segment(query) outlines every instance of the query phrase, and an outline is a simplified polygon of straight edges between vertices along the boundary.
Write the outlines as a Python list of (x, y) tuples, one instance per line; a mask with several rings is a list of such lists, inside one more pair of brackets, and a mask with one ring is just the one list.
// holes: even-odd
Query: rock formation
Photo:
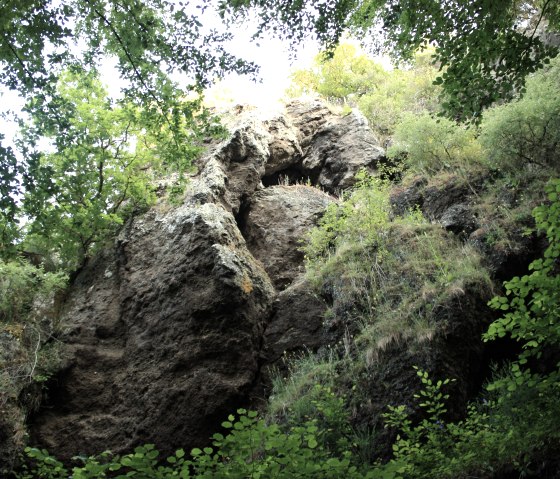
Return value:
[[(258, 407), (269, 366), (279, 364), (285, 352), (317, 351), (344, 335), (346, 325), (323, 325), (329, 299), (317, 296), (303, 274), (302, 239), (317, 222), (338, 191), (352, 187), (356, 173), (362, 169), (374, 174), (385, 153), (361, 114), (333, 115), (323, 104), (294, 102), (280, 113), (263, 117), (256, 111), (241, 112), (229, 119), (230, 133), (227, 139), (211, 147), (198, 163), (199, 172), (191, 178), (183, 203), (173, 207), (162, 201), (146, 213), (128, 221), (113, 244), (91, 261), (76, 277), (63, 304), (61, 318), (63, 363), (58, 373), (51, 379), (43, 406), (29, 420), (30, 443), (45, 447), (64, 460), (78, 454), (92, 454), (109, 449), (118, 453), (143, 443), (153, 443), (165, 454), (179, 447), (203, 446), (227, 414), (242, 406)], [(414, 364), (425, 363), (438, 373), (462, 377), (457, 386), (463, 404), (474, 391), (484, 356), (480, 335), (489, 317), (479, 320), (487, 298), (462, 290), (445, 309), (445, 326), (422, 348), (410, 352), (403, 343), (388, 345), (375, 374), (356, 378), (356, 382), (370, 397), (371, 403), (361, 404), (354, 419), (364, 424), (376, 424), (383, 405), (411, 401)], [(407, 187), (394, 189), (391, 202), (395, 216), (419, 206), (428, 219), (475, 244), (484, 226), (471, 210), (470, 186), (457, 181), (435, 187), (420, 178)], [(0, 443), (7, 458), (15, 443), (0, 418)], [(501, 257), (494, 269), (503, 271), (506, 260)], [(3, 405), (14, 409), (15, 399)]]
[[(301, 184), (308, 176), (329, 192), (348, 187), (360, 167), (373, 172), (382, 152), (360, 115), (354, 114), (339, 118), (320, 104), (298, 104), (289, 105), (287, 112), (262, 120), (253, 111), (237, 117), (229, 138), (212, 148), (200, 162), (199, 172), (191, 181), (183, 204), (175, 208), (160, 204), (142, 216), (135, 217), (124, 227), (114, 244), (91, 262), (75, 279), (62, 310), (64, 367), (50, 383), (47, 401), (31, 422), (31, 443), (43, 445), (65, 460), (79, 453), (91, 454), (104, 450), (122, 451), (144, 442), (154, 443), (164, 452), (205, 443), (228, 413), (240, 406), (249, 404), (263, 365), (279, 360), (283, 351), (307, 348), (316, 349), (322, 344), (322, 315), (326, 306), (302, 280), (303, 262), (300, 242), (334, 198), (320, 189)], [(270, 185), (271, 178), (284, 175), (288, 184)]]

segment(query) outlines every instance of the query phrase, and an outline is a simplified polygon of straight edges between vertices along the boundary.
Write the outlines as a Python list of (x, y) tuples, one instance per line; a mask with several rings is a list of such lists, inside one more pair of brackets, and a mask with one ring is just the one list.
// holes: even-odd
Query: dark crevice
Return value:
[(292, 166), (282, 170), (263, 177), (262, 182), (265, 187), (268, 187), (280, 185), (309, 184), (315, 186), (317, 182), (318, 176), (317, 174), (311, 174), (308, 172), (304, 172), (299, 166)]
[(246, 234), (247, 220), (251, 205), (251, 201), (250, 197), (244, 196), (240, 202), (240, 206), (238, 212), (234, 216), (237, 226), (242, 236), (247, 240)]

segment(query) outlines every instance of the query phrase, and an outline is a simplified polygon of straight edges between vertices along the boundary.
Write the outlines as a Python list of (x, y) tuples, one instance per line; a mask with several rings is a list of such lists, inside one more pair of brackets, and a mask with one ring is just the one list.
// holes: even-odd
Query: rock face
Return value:
[[(299, 242), (335, 198), (314, 187), (269, 184), (281, 176), (300, 182), (309, 173), (330, 192), (351, 185), (354, 174), (363, 167), (373, 170), (382, 153), (364, 122), (354, 114), (339, 118), (320, 104), (293, 103), (284, 113), (260, 120), (253, 111), (237, 117), (229, 138), (213, 148), (200, 162), (198, 175), (192, 178), (183, 205), (173, 208), (160, 204), (142, 216), (130, 220), (113, 245), (88, 264), (73, 283), (62, 310), (64, 367), (50, 383), (47, 404), (30, 420), (31, 443), (40, 445), (65, 460), (79, 453), (91, 454), (108, 449), (119, 452), (143, 443), (154, 443), (164, 453), (206, 443), (210, 434), (216, 431), (224, 417), (238, 406), (249, 405), (264, 366), (279, 360), (283, 351), (319, 347), (326, 340), (321, 334), (323, 313), (326, 307), (301, 277), (303, 258)], [(326, 146), (332, 141), (339, 141), (336, 149)]]
[(210, 432), (209, 425), (243, 402), (257, 374), (260, 344), (272, 298), (272, 288), (265, 272), (250, 254), (231, 214), (215, 204), (209, 203), (197, 207), (185, 205), (162, 216), (155, 211), (130, 223), (119, 239), (115, 251), (97, 259), (77, 280), (67, 302), (64, 317), (67, 324), (66, 341), (67, 364), (50, 405), (35, 421), (33, 439), (67, 458), (80, 452), (90, 453), (108, 448), (115, 450), (126, 449), (143, 442), (154, 442), (168, 452), (184, 443), (205, 442)]
[[(352, 312), (351, 297), (336, 300), (333, 291), (318, 298), (304, 274), (301, 241), (336, 197), (331, 195), (354, 184), (356, 172), (364, 169), (374, 174), (385, 153), (363, 118), (355, 112), (340, 118), (322, 104), (293, 102), (283, 112), (261, 117), (254, 111), (241, 111), (232, 119), (229, 138), (211, 148), (199, 162), (199, 173), (191, 179), (182, 205), (174, 207), (162, 203), (127, 223), (112, 246), (104, 250), (78, 274), (61, 309), (63, 366), (48, 384), (48, 395), (43, 407), (29, 420), (30, 444), (42, 446), (63, 460), (79, 454), (93, 454), (109, 449), (118, 453), (145, 443), (154, 443), (163, 454), (206, 444), (226, 416), (238, 407), (257, 407), (271, 368), (281, 367), (284, 353), (318, 351), (354, 333), (343, 321), (325, 324), (326, 310)], [(415, 349), (396, 339), (383, 347), (374, 367), (351, 379), (366, 399), (352, 408), (356, 426), (380, 427), (382, 409), (388, 404), (409, 404), (417, 390), (413, 365), (423, 365), (438, 377), (459, 377), (454, 387), (458, 402), (452, 414), (460, 411), (480, 380), (484, 352), (480, 334), (492, 317), (485, 308), (488, 295), (467, 284), (438, 309), (438, 329)], [(429, 220), (473, 243), (483, 235), (480, 219), (473, 215), (470, 185), (455, 181), (434, 186), (421, 177), (405, 188), (394, 189), (391, 201), (395, 216), (418, 206)], [(8, 458), (20, 442), (9, 439), (11, 426), (0, 415), (0, 452)], [(14, 396), (9, 403), (0, 399), (0, 410), (8, 404), (11, 417), (25, 417)], [(388, 442), (379, 441), (378, 457), (383, 457)], [(352, 283), (352, 274), (343, 280)]]
[(333, 115), (321, 102), (309, 103), (295, 102), (287, 106), (287, 117), (272, 120), (269, 125), (269, 132), (284, 131), (283, 141), (274, 140), (270, 143), (271, 153), (271, 160), (268, 164), (264, 181), (269, 184), (277, 183), (279, 179), (285, 178), (304, 182), (308, 181), (331, 193), (345, 189), (355, 184), (355, 174), (363, 169), (371, 173), (375, 172), (379, 163), (384, 159), (385, 153), (378, 140), (369, 128), (365, 117), (356, 110), (343, 117)]
[(298, 274), (303, 273), (303, 253), (301, 249), (301, 241), (305, 235), (317, 222), (324, 212), (327, 206), (334, 201), (332, 197), (315, 188), (299, 185), (293, 186), (273, 186), (257, 192), (251, 199), (247, 207), (246, 213), (242, 221), (242, 230), (249, 249), (253, 254), (263, 265), (276, 288), (283, 291), (291, 283)]

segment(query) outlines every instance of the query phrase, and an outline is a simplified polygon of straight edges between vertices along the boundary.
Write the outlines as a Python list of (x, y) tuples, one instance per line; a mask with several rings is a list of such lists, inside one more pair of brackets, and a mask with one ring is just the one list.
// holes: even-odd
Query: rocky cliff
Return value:
[(174, 208), (162, 203), (126, 224), (114, 244), (89, 263), (77, 276), (62, 307), (62, 368), (49, 384), (45, 403), (30, 421), (30, 443), (42, 445), (66, 460), (79, 453), (93, 454), (103, 450), (123, 451), (142, 443), (154, 443), (165, 452), (204, 443), (228, 413), (242, 405), (256, 406), (262, 387), (261, 368), (279, 360), (285, 351), (316, 349), (324, 342), (322, 326), (325, 303), (313, 294), (303, 278), (303, 256), (299, 243), (335, 198), (330, 194), (351, 186), (359, 168), (374, 172), (384, 152), (358, 112), (339, 118), (320, 103), (292, 103), (281, 113), (262, 118), (256, 111), (243, 112), (232, 119), (229, 138), (211, 148), (200, 161), (198, 174), (191, 179), (184, 201)]
[[(198, 173), (191, 178), (182, 204), (173, 207), (162, 201), (146, 213), (129, 220), (115, 241), (78, 273), (62, 305), (60, 334), (62, 365), (48, 383), (42, 406), (28, 420), (30, 443), (45, 447), (62, 459), (108, 450), (120, 452), (142, 443), (154, 443), (164, 453), (205, 443), (226, 415), (242, 405), (257, 409), (266, 395), (267, 370), (280, 363), (285, 352), (321, 349), (348, 334), (349, 324), (324, 324), (326, 308), (338, 306), (332, 296), (315, 294), (305, 278), (301, 242), (339, 192), (352, 186), (359, 169), (375, 174), (385, 152), (359, 112), (338, 117), (322, 104), (293, 102), (277, 114), (264, 115), (256, 111), (241, 111), (228, 120), (230, 133), (224, 141), (211, 146), (198, 163)], [(355, 379), (370, 400), (355, 406), (355, 422), (375, 424), (384, 405), (411, 401), (414, 364), (424, 364), (446, 377), (456, 377), (460, 408), (479, 386), (489, 361), (479, 336), (492, 317), (484, 307), (489, 293), (465, 289), (456, 293), (440, 312), (442, 327), (419, 348), (411, 349), (404, 343), (390, 344), (375, 361), (380, 365), (375, 372)], [(484, 234), (484, 222), (473, 213), (472, 185), (453, 181), (436, 186), (421, 178), (406, 187), (395, 188), (391, 198), (394, 215), (419, 206), (426, 217), (453, 235), (475, 244)], [(494, 249), (485, 256), (497, 279), (512, 273), (512, 264), (522, 268), (534, 255), (535, 245), (528, 240), (521, 248), (498, 255)], [(15, 443), (8, 431), (1, 440), (6, 451)]]

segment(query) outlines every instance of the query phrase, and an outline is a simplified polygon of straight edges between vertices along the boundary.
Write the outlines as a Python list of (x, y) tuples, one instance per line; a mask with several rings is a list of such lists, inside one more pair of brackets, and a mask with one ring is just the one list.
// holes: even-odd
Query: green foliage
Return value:
[(269, 399), (268, 410), (271, 417), (284, 423), (300, 423), (311, 417), (315, 417), (316, 409), (313, 404), (325, 389), (332, 389), (336, 375), (337, 357), (333, 354), (329, 354), (326, 358), (309, 352), (298, 356), (284, 358), (288, 370), (282, 376), (277, 370), (272, 376), (272, 391)]
[[(544, 45), (535, 31), (546, 19), (553, 25), (560, 24), (560, 12), (552, 0), (533, 2), (519, 2), (512, 0), (503, 0), (492, 2), (476, 2), (461, 0), (438, 2), (427, 0), (409, 0), (397, 2), (382, 2), (378, 0), (338, 0), (327, 4), (321, 0), (294, 2), (256, 0), (236, 1), (221, 1), (223, 15), (235, 12), (242, 16), (250, 6), (258, 8), (260, 22), (257, 33), (270, 31), (295, 43), (313, 34), (331, 53), (346, 29), (350, 28), (354, 33), (373, 42), (382, 37), (376, 46), (378, 50), (388, 50), (399, 60), (408, 60), (420, 48), (435, 45), (435, 61), (442, 71), (436, 83), (441, 84), (445, 95), (444, 109), (451, 118), (472, 121), (480, 120), (481, 110), (501, 98), (511, 98), (523, 85), (525, 76), (541, 68), (548, 59), (558, 54), (557, 47)], [(525, 21), (522, 9), (528, 9), (531, 18), (536, 20), (525, 33), (518, 25)], [(377, 35), (380, 26), (384, 35)]]
[[(30, 146), (39, 138), (47, 138), (55, 143), (56, 149), (53, 153), (33, 153), (34, 161), (31, 168), (33, 181), (27, 185), (23, 202), (23, 210), (31, 219), (28, 228), (27, 245), (48, 257), (58, 256), (58, 260), (65, 269), (75, 269), (81, 265), (97, 245), (115, 231), (127, 213), (150, 203), (152, 198), (145, 169), (152, 166), (157, 169), (157, 164), (144, 145), (134, 109), (123, 106), (113, 106), (95, 73), (79, 71), (65, 72), (58, 86), (58, 93), (65, 105), (59, 109), (59, 114), (64, 113), (64, 131), (33, 99), (28, 106), (34, 122), (23, 130), (23, 142)], [(137, 144), (134, 150), (130, 141), (134, 139)]]
[(419, 405), (428, 415), (415, 424), (405, 406), (390, 407), (385, 416), (387, 426), (400, 432), (393, 446), (394, 458), (386, 465), (378, 466), (382, 472), (386, 467), (398, 468), (404, 478), (426, 478), (489, 477), (514, 469), (522, 475), (532, 470), (538, 477), (538, 470), (546, 465), (546, 458), (553, 457), (560, 440), (558, 415), (560, 411), (558, 407), (559, 390), (549, 384), (541, 390), (524, 385), (513, 392), (501, 393), (494, 398), (470, 404), (465, 419), (455, 423), (443, 420), (440, 414), (444, 412), (448, 395), (441, 390), (449, 381), (431, 381), (423, 371), (419, 371), (424, 387), (416, 397), (421, 401)]
[(0, 258), (6, 258), (13, 255), (15, 248), (15, 243), (19, 236), (19, 228), (17, 216), (18, 210), (17, 198), (21, 192), (18, 183), (18, 176), (24, 172), (22, 166), (18, 161), (12, 148), (3, 146), (2, 143), (4, 136), (0, 134)]
[(448, 395), (440, 392), (446, 381), (432, 382), (425, 372), (417, 371), (425, 386), (417, 396), (421, 401), (419, 405), (428, 416), (415, 425), (404, 406), (391, 407), (385, 417), (387, 425), (401, 431), (393, 447), (395, 461), (400, 467), (404, 477), (421, 478), (463, 477), (492, 475), (513, 468), (521, 474), (532, 474), (537, 476), (555, 454), (560, 442), (558, 367), (547, 374), (534, 373), (529, 365), (533, 359), (541, 359), (544, 350), (558, 347), (560, 340), (558, 325), (560, 303), (557, 263), (560, 253), (560, 180), (555, 180), (546, 188), (550, 203), (536, 208), (534, 214), (537, 226), (547, 237), (549, 245), (542, 258), (529, 265), (532, 273), (521, 278), (515, 278), (505, 283), (507, 297), (495, 297), (490, 304), (495, 308), (504, 312), (504, 316), (492, 324), (483, 338), (487, 341), (508, 335), (521, 342), (524, 350), (507, 372), (496, 376), (487, 387), (489, 394), (481, 402), (470, 404), (466, 419), (453, 424), (442, 420)]
[(307, 70), (298, 70), (292, 74), (293, 85), (290, 91), (292, 95), (315, 92), (329, 99), (347, 100), (349, 96), (360, 97), (375, 88), (384, 78), (386, 74), (383, 68), (366, 55), (359, 52), (358, 48), (348, 43), (343, 43), (334, 50), (333, 56), (327, 57), (323, 54), (319, 54), (315, 59), (313, 67)]
[[(135, 1), (79, 0), (69, 2), (26, 0), (7, 0), (0, 5), (0, 85), (16, 91), (26, 100), (25, 114), (19, 117), (27, 132), (17, 154), (9, 147), (0, 144), (0, 242), (0, 254), (5, 258), (21, 249), (23, 217), (30, 216), (33, 221), (27, 247), (57, 258), (52, 263), (71, 269), (78, 267), (102, 239), (113, 233), (123, 220), (125, 213), (150, 202), (151, 195), (141, 171), (183, 173), (190, 168), (201, 136), (216, 130), (215, 118), (201, 108), (200, 94), (215, 78), (228, 72), (251, 73), (257, 68), (227, 52), (223, 45), (232, 35), (204, 28), (199, 18), (207, 6), (202, 4), (199, 9), (189, 9), (168, 0)], [(102, 60), (113, 60), (123, 81), (122, 98), (117, 106), (108, 99), (95, 73)], [(47, 154), (35, 147), (47, 143), (51, 146)], [(183, 185), (179, 184), (172, 187), (178, 197)], [(19, 202), (24, 191), (26, 195), (23, 211)], [(181, 76), (183, 87), (170, 78)]]
[(554, 60), (550, 67), (530, 77), (527, 82), (526, 92), (524, 96), (506, 104), (487, 110), (482, 124), (480, 140), (486, 151), (487, 155), (493, 164), (501, 169), (508, 171), (514, 171), (524, 169), (528, 166), (538, 166), (548, 168), (557, 168), (560, 163), (560, 94), (558, 88), (560, 81), (560, 61)]
[(433, 82), (437, 74), (437, 70), (432, 64), (433, 49), (429, 49), (423, 52), (417, 52), (411, 61), (411, 65), (407, 68), (396, 68), (386, 72), (385, 77), (358, 100), (358, 106), (367, 118), (372, 128), (384, 137), (390, 137), (401, 122), (410, 114), (418, 115), (424, 112), (436, 113), (440, 109), (438, 99), (441, 92), (439, 87), (435, 86)]
[(35, 267), (23, 261), (12, 261), (6, 262), (0, 259), (0, 323), (25, 323), (34, 312), (43, 308), (52, 302), (53, 294), (63, 289), (67, 279), (64, 274), (47, 272), (40, 268)]
[(402, 472), (407, 476), (423, 477), (423, 471), (419, 467), (421, 461), (415, 462), (416, 457), (426, 453), (429, 449), (423, 450), (423, 444), (441, 443), (444, 436), (443, 432), (445, 428), (442, 415), (447, 411), (445, 402), (449, 399), (449, 395), (443, 392), (443, 387), (449, 384), (449, 379), (444, 380), (432, 381), (427, 372), (416, 368), (424, 388), (414, 398), (420, 401), (418, 405), (428, 415), (414, 427), (404, 406), (388, 407), (389, 412), (384, 415), (386, 426), (394, 428), (400, 431), (393, 446), (394, 462), (403, 466)]
[(404, 158), (405, 165), (414, 172), (432, 175), (441, 171), (468, 171), (474, 165), (481, 164), (482, 150), (476, 138), (476, 132), (473, 128), (468, 129), (444, 118), (436, 119), (428, 114), (417, 116), (407, 116), (397, 127), (393, 138), (394, 144), (388, 151), (389, 158)]
[[(378, 241), (378, 230), (388, 223), (390, 210), (388, 191), (389, 185), (376, 178), (367, 176), (365, 172), (360, 172), (357, 177), (358, 181), (354, 190), (343, 202), (331, 204), (319, 222), (318, 228), (311, 231), (304, 249), (307, 267), (311, 277), (315, 276), (317, 268), (321, 268), (324, 260), (330, 256), (335, 250), (343, 245), (345, 241), (351, 240), (363, 243), (374, 244)], [(359, 208), (363, 214), (357, 213)]]
[[(550, 182), (546, 189), (550, 204), (541, 206), (533, 210), (538, 231), (545, 233), (549, 244), (542, 257), (529, 265), (530, 274), (520, 277), (516, 277), (505, 283), (506, 297), (496, 297), (489, 304), (494, 308), (504, 312), (504, 316), (491, 324), (484, 337), (486, 341), (500, 337), (509, 336), (522, 344), (523, 350), (518, 360), (512, 366), (513, 380), (502, 380), (491, 384), (492, 388), (505, 387), (509, 390), (514, 390), (520, 385), (526, 383), (532, 387), (543, 381), (539, 375), (533, 374), (527, 366), (528, 360), (533, 357), (540, 358), (543, 350), (548, 347), (557, 347), (560, 342), (560, 277), (557, 264), (560, 257), (560, 180), (555, 180)], [(559, 373), (556, 369), (549, 379), (556, 381)]]
[(27, 465), (17, 479), (95, 479), (105, 477), (120, 479), (131, 477), (150, 479), (166, 479), (171, 477), (208, 479), (222, 477), (245, 479), (269, 478), (274, 479), (288, 478), (335, 479), (342, 477), (355, 478), (374, 477), (369, 474), (361, 474), (351, 463), (351, 454), (346, 451), (339, 457), (333, 455), (322, 446), (324, 432), (312, 419), (285, 432), (276, 424), (266, 424), (264, 420), (258, 418), (257, 413), (240, 409), (237, 418), (232, 414), (221, 424), (228, 434), (214, 433), (212, 447), (194, 448), (189, 459), (183, 450), (178, 450), (164, 462), (158, 460), (159, 452), (150, 444), (135, 449), (134, 453), (122, 456), (115, 456), (105, 453), (98, 457), (81, 458), (83, 465), (74, 467), (71, 471), (45, 450), (27, 448), (26, 453), (35, 465)]
[(363, 176), (352, 193), (338, 204), (331, 205), (317, 227), (310, 233), (305, 250), (308, 276), (321, 292), (331, 297), (333, 304), (331, 314), (339, 321), (360, 324), (360, 333), (354, 338), (358, 348), (364, 352), (366, 364), (370, 366), (375, 363), (378, 352), (394, 341), (409, 340), (422, 342), (433, 337), (436, 322), (445, 320), (446, 305), (452, 298), (465, 294), (466, 289), (483, 293), (491, 290), (491, 282), (486, 271), (481, 267), (479, 255), (471, 248), (465, 247), (438, 227), (429, 224), (417, 210), (402, 217), (391, 218), (388, 186), (379, 179)]
[[(0, 259), (0, 407), (4, 431), (12, 431), (3, 440), (16, 446), (24, 447), (26, 414), (32, 412), (37, 405), (33, 384), (44, 382), (59, 364), (58, 346), (52, 342), (43, 348), (53, 333), (52, 323), (56, 314), (55, 297), (65, 286), (67, 278), (61, 273), (46, 272), (20, 259), (8, 261)], [(7, 463), (15, 459), (16, 449), (5, 448)], [(25, 395), (21, 394), (25, 386), (29, 387)], [(8, 471), (1, 470), (0, 475)]]
[(393, 133), (396, 126), (407, 112), (416, 114), (426, 111), (435, 111), (437, 107), (438, 88), (432, 84), (437, 72), (430, 61), (432, 50), (416, 54), (410, 68), (387, 70), (350, 43), (342, 43), (334, 51), (331, 58), (322, 54), (315, 59), (315, 65), (310, 69), (296, 71), (292, 76), (292, 85), (288, 92), (292, 95), (304, 93), (318, 93), (328, 100), (358, 106), (368, 120), (371, 127), (385, 139)]
[[(240, 73), (254, 71), (255, 67), (226, 52), (223, 45), (232, 35), (202, 29), (198, 10), (188, 9), (165, 0), (151, 0), (139, 2), (134, 0), (114, 2), (103, 0), (79, 0), (62, 4), (55, 1), (21, 0), (9, 0), (0, 7), (2, 37), (0, 43), (1, 83), (24, 94), (32, 92), (44, 95), (46, 107), (56, 109), (57, 98), (53, 94), (58, 74), (77, 62), (83, 66), (96, 64), (104, 56), (112, 56), (117, 59), (119, 72), (128, 83), (125, 89), (127, 96), (141, 102), (146, 109), (165, 115), (169, 97), (176, 88), (168, 74), (185, 73), (191, 83), (188, 89), (196, 89), (209, 83), (217, 75), (232, 71)], [(83, 52), (83, 57), (78, 59), (75, 51)]]

